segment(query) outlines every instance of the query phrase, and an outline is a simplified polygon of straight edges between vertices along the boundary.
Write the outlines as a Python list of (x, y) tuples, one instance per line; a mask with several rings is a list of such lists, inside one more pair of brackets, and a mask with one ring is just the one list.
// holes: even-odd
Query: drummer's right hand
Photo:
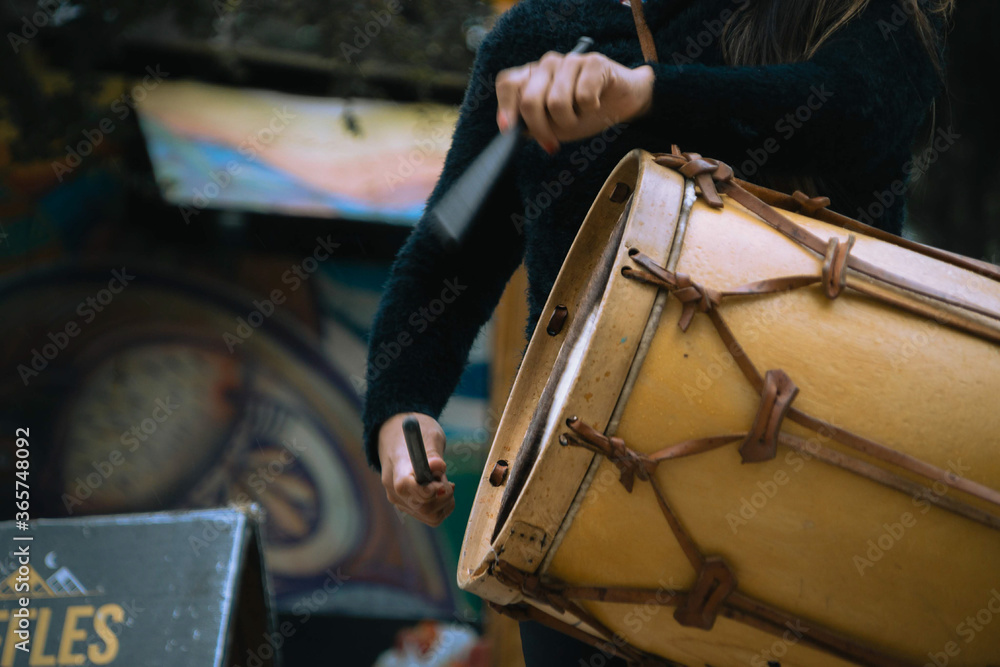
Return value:
[[(453, 483), (448, 482), (446, 475), (446, 464), (443, 458), (445, 443), (444, 431), (434, 418), (420, 413), (400, 413), (390, 418), (381, 426), (378, 436), (378, 452), (382, 470), (382, 480), (388, 500), (400, 510), (431, 526), (437, 526), (451, 513), (455, 506)], [(410, 415), (415, 416), (419, 421), (430, 468), (435, 480), (424, 486), (417, 484), (402, 428), (403, 420)]]

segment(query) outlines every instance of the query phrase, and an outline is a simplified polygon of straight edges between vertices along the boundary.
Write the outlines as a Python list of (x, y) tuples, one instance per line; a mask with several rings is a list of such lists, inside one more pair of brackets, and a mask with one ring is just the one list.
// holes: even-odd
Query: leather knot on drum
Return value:
[(682, 153), (675, 144), (670, 154), (657, 154), (654, 159), (657, 164), (676, 169), (685, 176), (692, 179), (700, 190), (703, 198), (708, 205), (714, 208), (722, 208), (724, 204), (715, 186), (715, 181), (731, 181), (734, 176), (733, 170), (726, 164), (717, 160), (703, 157), (697, 153)]
[(669, 271), (658, 265), (644, 254), (634, 248), (629, 250), (629, 255), (643, 270), (639, 272), (629, 267), (623, 268), (623, 273), (626, 277), (662, 287), (671, 292), (683, 305), (682, 314), (678, 324), (682, 331), (687, 331), (696, 312), (706, 313), (718, 306), (724, 294), (718, 290), (712, 289), (694, 281), (688, 275)]
[(677, 287), (673, 294), (684, 305), (679, 325), (682, 331), (687, 331), (696, 311), (706, 313), (718, 305), (722, 297), (721, 292), (706, 287), (692, 280), (687, 274), (677, 273), (676, 278)]
[(559, 441), (565, 445), (571, 444), (570, 439), (576, 440), (572, 444), (584, 446), (605, 456), (618, 467), (620, 474), (620, 482), (627, 491), (631, 493), (634, 485), (634, 481), (636, 477), (643, 481), (648, 481), (650, 473), (656, 464), (643, 455), (627, 447), (621, 438), (606, 436), (575, 417), (570, 417), (566, 422), (567, 426), (573, 431), (573, 436), (565, 435)]

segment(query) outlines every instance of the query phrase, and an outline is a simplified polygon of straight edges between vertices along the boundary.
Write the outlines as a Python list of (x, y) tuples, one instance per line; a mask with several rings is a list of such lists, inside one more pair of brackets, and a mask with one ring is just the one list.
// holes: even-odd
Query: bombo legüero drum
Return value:
[(612, 173), (577, 235), (527, 350), (491, 449), (461, 553), (458, 583), (518, 619), (534, 618), (642, 664), (823, 666), (830, 665), (999, 665), (1000, 649), (1000, 267), (914, 244), (826, 210), (828, 200), (771, 192), (735, 180), (726, 164), (674, 150), (671, 154), (630, 153)]

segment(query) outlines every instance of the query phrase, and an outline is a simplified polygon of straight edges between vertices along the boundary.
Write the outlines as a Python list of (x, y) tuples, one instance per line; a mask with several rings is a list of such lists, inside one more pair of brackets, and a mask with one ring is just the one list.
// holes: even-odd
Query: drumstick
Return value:
[[(498, 134), (455, 182), (431, 210), (429, 214), (431, 222), (438, 231), (442, 241), (449, 247), (455, 247), (462, 243), (484, 203), (510, 162), (526, 127), (520, 117), (510, 132)], [(590, 37), (582, 36), (570, 53), (580, 54), (588, 51), (594, 43)]]
[(422, 486), (428, 484), (434, 480), (428, 461), (418, 419), (412, 416), (408, 416), (404, 419), (402, 427), (409, 455), (417, 482)]

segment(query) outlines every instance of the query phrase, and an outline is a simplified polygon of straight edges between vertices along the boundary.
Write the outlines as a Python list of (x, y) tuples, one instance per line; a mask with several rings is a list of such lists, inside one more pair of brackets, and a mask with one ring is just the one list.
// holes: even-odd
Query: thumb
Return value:
[(447, 468), (447, 464), (443, 457), (443, 443), (436, 438), (428, 438), (425, 443), (429, 468), (436, 479), (440, 479), (445, 475)]
[(436, 479), (441, 477), (446, 473), (447, 465), (442, 457), (436, 454), (432, 455), (428, 454), (428, 461), (429, 467)]

